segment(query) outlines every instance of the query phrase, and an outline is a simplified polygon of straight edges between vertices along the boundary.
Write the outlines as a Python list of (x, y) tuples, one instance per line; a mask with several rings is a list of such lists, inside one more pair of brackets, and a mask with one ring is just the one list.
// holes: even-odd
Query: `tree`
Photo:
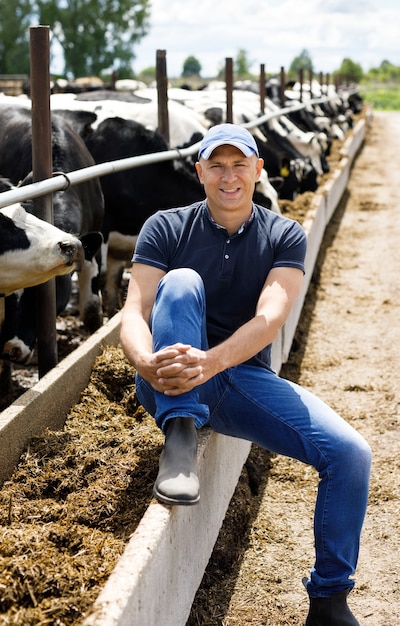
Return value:
[(150, 0), (68, 0), (37, 0), (41, 23), (51, 25), (53, 38), (58, 41), (64, 51), (65, 73), (73, 77), (93, 75), (99, 75), (105, 70), (118, 70), (119, 76), (132, 75), (131, 64), (134, 58), (133, 46), (148, 32), (150, 9)]
[(149, 84), (150, 83), (156, 79), (156, 67), (154, 66), (150, 66), (141, 70), (138, 76), (138, 79)]
[(250, 74), (250, 69), (252, 62), (248, 59), (248, 55), (247, 51), (243, 49), (239, 49), (234, 63), (235, 71), (237, 77), (242, 79), (248, 77)]
[(289, 68), (289, 73), (297, 76), (300, 69), (307, 70), (313, 70), (313, 64), (309, 52), (305, 49), (303, 49), (299, 56), (295, 57), (292, 62)]
[(10, 0), (0, 0), (0, 74), (29, 74), (30, 68), (29, 43), (29, 30), (33, 17), (33, 13), (30, 0), (15, 0), (11, 3)]
[(188, 56), (184, 62), (183, 66), (182, 77), (199, 76), (202, 68), (200, 63), (197, 58), (193, 56)]
[(348, 58), (344, 58), (338, 71), (337, 70), (337, 74), (341, 76), (342, 81), (346, 82), (350, 82), (359, 83), (363, 76), (363, 71), (361, 65), (352, 61), (352, 60)]
[(399, 80), (400, 72), (400, 67), (393, 65), (389, 60), (385, 60), (381, 62), (379, 69), (381, 76), (387, 81), (394, 81)]

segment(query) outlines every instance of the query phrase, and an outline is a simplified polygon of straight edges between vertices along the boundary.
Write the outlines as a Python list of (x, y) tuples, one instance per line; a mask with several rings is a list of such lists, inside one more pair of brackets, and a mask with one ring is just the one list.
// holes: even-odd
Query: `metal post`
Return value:
[(233, 58), (225, 58), (225, 71), (226, 93), (226, 103), (227, 107), (226, 112), (226, 120), (229, 124), (233, 122)]
[(266, 86), (265, 68), (265, 64), (261, 64), (260, 67), (260, 83), (259, 81), (260, 89), (260, 109), (261, 115), (264, 115), (265, 109)]
[(284, 67), (282, 65), (280, 72), (280, 95), (281, 107), (285, 107), (285, 86), (286, 82), (285, 71)]
[(304, 76), (304, 72), (303, 68), (299, 68), (299, 74), (300, 92), (300, 102), (303, 102), (303, 90)]
[(168, 82), (166, 64), (166, 50), (157, 50), (156, 55), (156, 76), (157, 86), (158, 108), (158, 131), (165, 139), (169, 147), (170, 138), (169, 129), (168, 100)]
[(312, 87), (313, 77), (313, 70), (311, 67), (309, 70), (309, 74), (310, 92), (310, 96), (312, 99), (313, 95)]
[[(50, 84), (49, 61), (50, 57), (49, 26), (30, 27), (30, 72), (32, 111), (32, 169), (34, 182), (52, 177), (52, 142), (50, 100)], [(55, 278), (37, 287), (38, 293), (36, 308), (37, 316), (37, 345), (39, 378), (56, 365), (58, 360), (56, 334), (56, 295)], [(35, 212), (38, 217), (53, 224), (53, 202), (51, 194), (34, 199)]]

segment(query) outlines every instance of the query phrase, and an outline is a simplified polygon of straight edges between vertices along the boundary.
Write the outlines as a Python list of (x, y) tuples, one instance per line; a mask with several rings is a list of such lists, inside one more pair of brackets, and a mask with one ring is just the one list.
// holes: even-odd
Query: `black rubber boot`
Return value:
[(338, 591), (330, 597), (326, 598), (310, 598), (310, 607), (305, 626), (361, 626), (352, 613), (347, 604), (347, 597), (350, 590)]
[(194, 505), (200, 500), (199, 489), (199, 483), (197, 475), (197, 433), (193, 418), (178, 417), (167, 421), (164, 447), (159, 459), (159, 472), (153, 488), (154, 495), (161, 503), (171, 505)]

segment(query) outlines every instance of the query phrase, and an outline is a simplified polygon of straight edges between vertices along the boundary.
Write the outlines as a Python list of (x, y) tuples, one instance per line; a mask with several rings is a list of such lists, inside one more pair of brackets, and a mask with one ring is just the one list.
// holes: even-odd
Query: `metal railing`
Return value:
[[(52, 178), (33, 183), (0, 193), (0, 209), (15, 203), (26, 201), (58, 191), (64, 191), (73, 186), (94, 178), (137, 167), (175, 159), (183, 159), (197, 153), (201, 142), (198, 142), (187, 148), (181, 149), (175, 149), (149, 154), (131, 157), (103, 163), (70, 172), (55, 172)], [(271, 120), (305, 108), (311, 105), (320, 104), (338, 98), (337, 94), (308, 100), (304, 102), (295, 104), (269, 112), (243, 125), (246, 129), (251, 129), (266, 123)]]

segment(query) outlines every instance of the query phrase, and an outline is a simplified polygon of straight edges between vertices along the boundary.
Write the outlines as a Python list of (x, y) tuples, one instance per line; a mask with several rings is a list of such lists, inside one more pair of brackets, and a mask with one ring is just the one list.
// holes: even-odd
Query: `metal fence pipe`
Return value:
[[(124, 170), (164, 161), (187, 158), (197, 153), (200, 146), (200, 141), (187, 148), (181, 149), (174, 149), (156, 153), (136, 156), (99, 164), (71, 172), (55, 172), (52, 178), (0, 193), (0, 209), (13, 203), (22, 202), (50, 193), (58, 191), (64, 191), (69, 187), (84, 182), (93, 178), (107, 175)], [(270, 120), (304, 108), (309, 105), (321, 103), (335, 99), (337, 95), (315, 98), (303, 103), (299, 103), (272, 111), (250, 122), (244, 123), (243, 127), (250, 129), (260, 125)]]

